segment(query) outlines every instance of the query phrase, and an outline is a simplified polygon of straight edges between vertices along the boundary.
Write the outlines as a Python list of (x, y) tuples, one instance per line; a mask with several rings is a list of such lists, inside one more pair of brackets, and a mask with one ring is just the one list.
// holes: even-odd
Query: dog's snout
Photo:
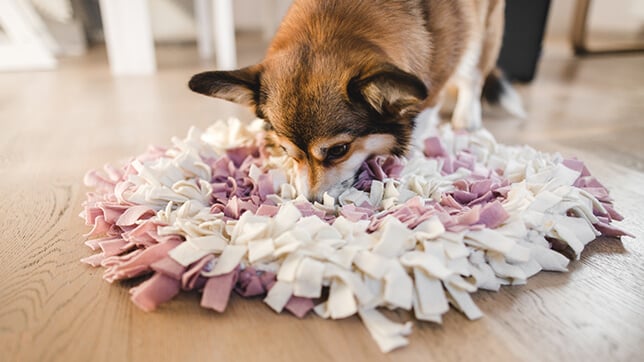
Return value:
[(299, 167), (294, 182), (298, 195), (302, 195), (311, 201), (323, 202), (325, 193), (332, 197), (336, 198), (352, 186), (355, 183), (356, 175), (354, 171), (349, 176), (339, 177), (331, 170), (323, 170), (319, 171), (317, 177), (311, 177), (311, 171), (305, 166)]

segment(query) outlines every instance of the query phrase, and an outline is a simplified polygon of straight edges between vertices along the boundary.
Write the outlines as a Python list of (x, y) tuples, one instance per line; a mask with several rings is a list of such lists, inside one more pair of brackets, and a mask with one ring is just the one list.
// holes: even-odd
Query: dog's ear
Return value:
[(389, 64), (384, 64), (351, 79), (348, 85), (347, 90), (350, 99), (354, 101), (362, 101), (367, 103), (372, 109), (381, 114), (387, 113), (391, 115), (398, 115), (411, 106), (415, 105), (427, 97), (427, 89), (424, 83), (417, 77), (400, 69), (393, 65)]
[(193, 91), (209, 96), (223, 99), (244, 105), (255, 107), (258, 102), (260, 83), (260, 65), (254, 65), (252, 66), (231, 71), (210, 71), (197, 74), (190, 79), (188, 86)]

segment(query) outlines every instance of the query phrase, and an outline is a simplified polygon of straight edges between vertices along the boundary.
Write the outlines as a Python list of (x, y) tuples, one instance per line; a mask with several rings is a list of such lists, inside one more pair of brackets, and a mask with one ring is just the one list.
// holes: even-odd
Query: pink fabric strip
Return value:
[(238, 274), (238, 269), (236, 269), (231, 272), (221, 275), (209, 278), (206, 283), (201, 300), (201, 306), (205, 308), (209, 308), (221, 313), (226, 309), (230, 296), (230, 295), (237, 280)]
[(147, 312), (154, 310), (160, 304), (170, 300), (180, 292), (180, 283), (175, 279), (161, 273), (156, 273), (148, 280), (130, 290), (131, 295), (131, 299), (138, 307)]

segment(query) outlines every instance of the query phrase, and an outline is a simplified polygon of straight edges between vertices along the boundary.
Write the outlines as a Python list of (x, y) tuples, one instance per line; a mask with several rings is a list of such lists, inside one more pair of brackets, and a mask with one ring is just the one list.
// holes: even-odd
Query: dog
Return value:
[(326, 192), (336, 197), (353, 184), (357, 171), (366, 159), (375, 155), (403, 156), (422, 141), (423, 128), (429, 123), (435, 122), (446, 91), (451, 85), (457, 88), (458, 96), (451, 120), (454, 128), (474, 130), (481, 127), (481, 95), (485, 88), (485, 98), (499, 102), (513, 114), (522, 115), (521, 101), (495, 66), (501, 45), (504, 25), (504, 0), (295, 0), (282, 21), (263, 60), (257, 64), (233, 71), (209, 71), (194, 75), (189, 82), (189, 88), (196, 92), (249, 106), (268, 124), (276, 142), (298, 164), (297, 191), (310, 199), (320, 200)]

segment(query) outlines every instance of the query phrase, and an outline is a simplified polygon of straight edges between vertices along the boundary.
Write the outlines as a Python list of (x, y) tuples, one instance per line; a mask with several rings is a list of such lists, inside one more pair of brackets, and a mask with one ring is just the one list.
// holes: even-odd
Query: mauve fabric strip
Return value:
[(308, 312), (314, 308), (314, 304), (312, 299), (294, 296), (291, 297), (285, 306), (287, 310), (299, 318), (305, 317)]
[(238, 269), (237, 269), (229, 273), (209, 278), (206, 283), (203, 292), (200, 305), (205, 308), (209, 308), (221, 313), (226, 309), (230, 296), (238, 277)]
[(180, 282), (177, 280), (161, 273), (156, 273), (149, 279), (130, 290), (131, 296), (131, 300), (141, 309), (148, 312), (154, 310), (159, 305), (170, 300), (180, 292)]

